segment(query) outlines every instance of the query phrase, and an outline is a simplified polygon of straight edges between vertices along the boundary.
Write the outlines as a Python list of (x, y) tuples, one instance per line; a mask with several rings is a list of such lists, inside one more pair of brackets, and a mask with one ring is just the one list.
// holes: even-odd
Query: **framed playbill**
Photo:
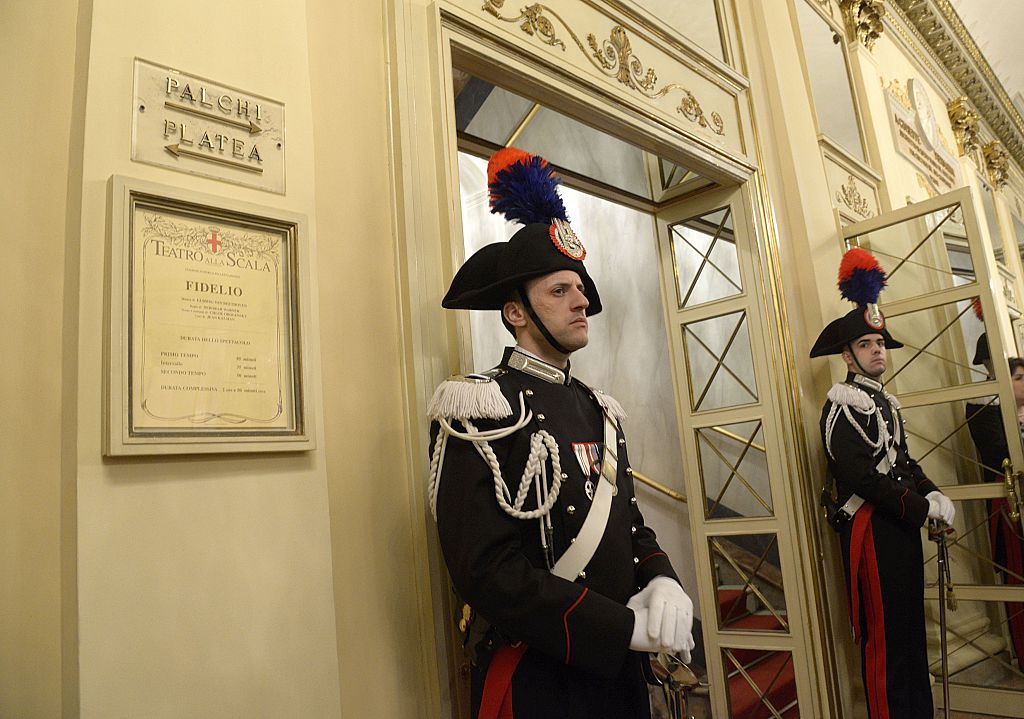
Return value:
[(306, 238), (306, 217), (122, 177), (111, 177), (111, 253), (106, 454), (113, 455), (307, 450), (313, 448), (308, 407), (307, 330), (302, 321), (308, 316)]

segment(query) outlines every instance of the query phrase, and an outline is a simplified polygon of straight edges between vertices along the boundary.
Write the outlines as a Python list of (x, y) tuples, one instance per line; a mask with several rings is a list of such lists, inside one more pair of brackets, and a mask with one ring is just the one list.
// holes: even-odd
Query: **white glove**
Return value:
[(651, 580), (645, 588), (629, 599), (627, 606), (635, 612), (635, 621), (630, 647), (635, 651), (659, 652), (664, 651), (676, 654), (687, 664), (690, 660), (690, 651), (695, 647), (692, 635), (693, 607), (692, 601), (675, 580), (664, 576), (658, 576)]
[(661, 636), (659, 635), (658, 640), (650, 638), (647, 631), (648, 617), (648, 611), (645, 607), (640, 609), (634, 609), (634, 624), (630, 641), (629, 649), (638, 652), (649, 652), (656, 653), (662, 651), (659, 641)]
[(941, 521), (948, 525), (952, 526), (956, 513), (955, 508), (951, 500), (939, 491), (932, 491), (925, 496), (929, 503), (928, 518), (935, 519)]

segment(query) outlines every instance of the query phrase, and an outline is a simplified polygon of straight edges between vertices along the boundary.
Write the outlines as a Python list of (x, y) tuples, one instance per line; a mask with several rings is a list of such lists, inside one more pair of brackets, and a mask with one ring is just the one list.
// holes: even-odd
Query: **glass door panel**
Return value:
[(697, 428), (700, 468), (703, 480), (705, 519), (725, 519), (739, 517), (760, 517), (773, 515), (772, 496), (768, 473), (767, 451), (764, 445), (762, 421), (758, 420)]
[[(979, 230), (979, 219), (965, 188), (844, 228), (846, 242), (872, 251), (888, 273), (888, 284), (880, 299), (889, 331), (906, 347), (893, 351), (890, 370), (883, 378), (886, 389), (898, 397), (903, 409), (910, 449), (930, 478), (958, 505), (955, 532), (948, 541), (950, 594), (938, 597), (937, 545), (925, 540), (925, 604), (932, 674), (941, 683), (939, 600), (947, 602), (945, 633), (953, 709), (969, 708), (1002, 716), (1024, 717), (1024, 571), (1021, 560), (1024, 533), (1018, 513), (1019, 470), (1024, 469), (1020, 427), (1008, 360), (1018, 352), (1004, 285), (1004, 270), (998, 264), (988, 237)], [(987, 366), (981, 361), (986, 354), (992, 357)]]
[(722, 652), (723, 662), (728, 668), (728, 692), (729, 716), (747, 719), (796, 719), (800, 716), (796, 686), (793, 680), (793, 656), (791, 651), (763, 649), (723, 648)]
[(694, 411), (711, 410), (757, 402), (757, 397), (746, 312), (741, 311), (688, 323), (682, 325), (688, 372), (691, 406)]
[(711, 555), (714, 559), (714, 565), (719, 629), (725, 630), (789, 632), (783, 576), (779, 570), (778, 541), (775, 534), (747, 534), (743, 535), (715, 536), (709, 540)]
[(795, 549), (797, 534), (789, 508), (775, 499), (787, 495), (787, 468), (771, 380), (773, 368), (763, 329), (770, 320), (761, 301), (758, 245), (745, 188), (711, 190), (673, 203), (658, 214), (665, 308), (675, 372), (679, 421), (684, 442), (685, 480), (692, 507), (700, 497), (700, 512), (695, 505), (690, 515), (708, 677), (715, 716), (798, 717), (798, 693), (811, 707), (813, 691), (805, 622), (800, 621), (801, 602), (790, 601), (786, 591), (801, 584)]

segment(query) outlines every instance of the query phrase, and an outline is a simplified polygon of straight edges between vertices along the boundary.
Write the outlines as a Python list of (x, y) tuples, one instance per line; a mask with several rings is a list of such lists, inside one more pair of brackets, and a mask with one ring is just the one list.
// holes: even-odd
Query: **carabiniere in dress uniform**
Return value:
[[(582, 261), (587, 251), (570, 226), (555, 188), (558, 180), (545, 160), (511, 148), (497, 153), (489, 165), (492, 208), (524, 224), (509, 241), (489, 244), (470, 257), (455, 276), (442, 306), (453, 309), (498, 310), (519, 344), (506, 349), (499, 365), (485, 372), (454, 377), (440, 384), (427, 410), (432, 421), (429, 497), (450, 579), (465, 604), (458, 620), (472, 662), (473, 717), (624, 719), (651, 716), (643, 669), (649, 651), (673, 650), (690, 660), (692, 604), (637, 505), (623, 430), (624, 411), (618, 401), (574, 377), (568, 355), (586, 344), (587, 318), (601, 311), (600, 296)], [(551, 288), (550, 307), (571, 309), (569, 329), (551, 325), (552, 310), (530, 288)], [(673, 614), (668, 621), (651, 609), (656, 595)], [(658, 616), (658, 635), (650, 637), (651, 617)], [(661, 628), (670, 637), (663, 645)]]

